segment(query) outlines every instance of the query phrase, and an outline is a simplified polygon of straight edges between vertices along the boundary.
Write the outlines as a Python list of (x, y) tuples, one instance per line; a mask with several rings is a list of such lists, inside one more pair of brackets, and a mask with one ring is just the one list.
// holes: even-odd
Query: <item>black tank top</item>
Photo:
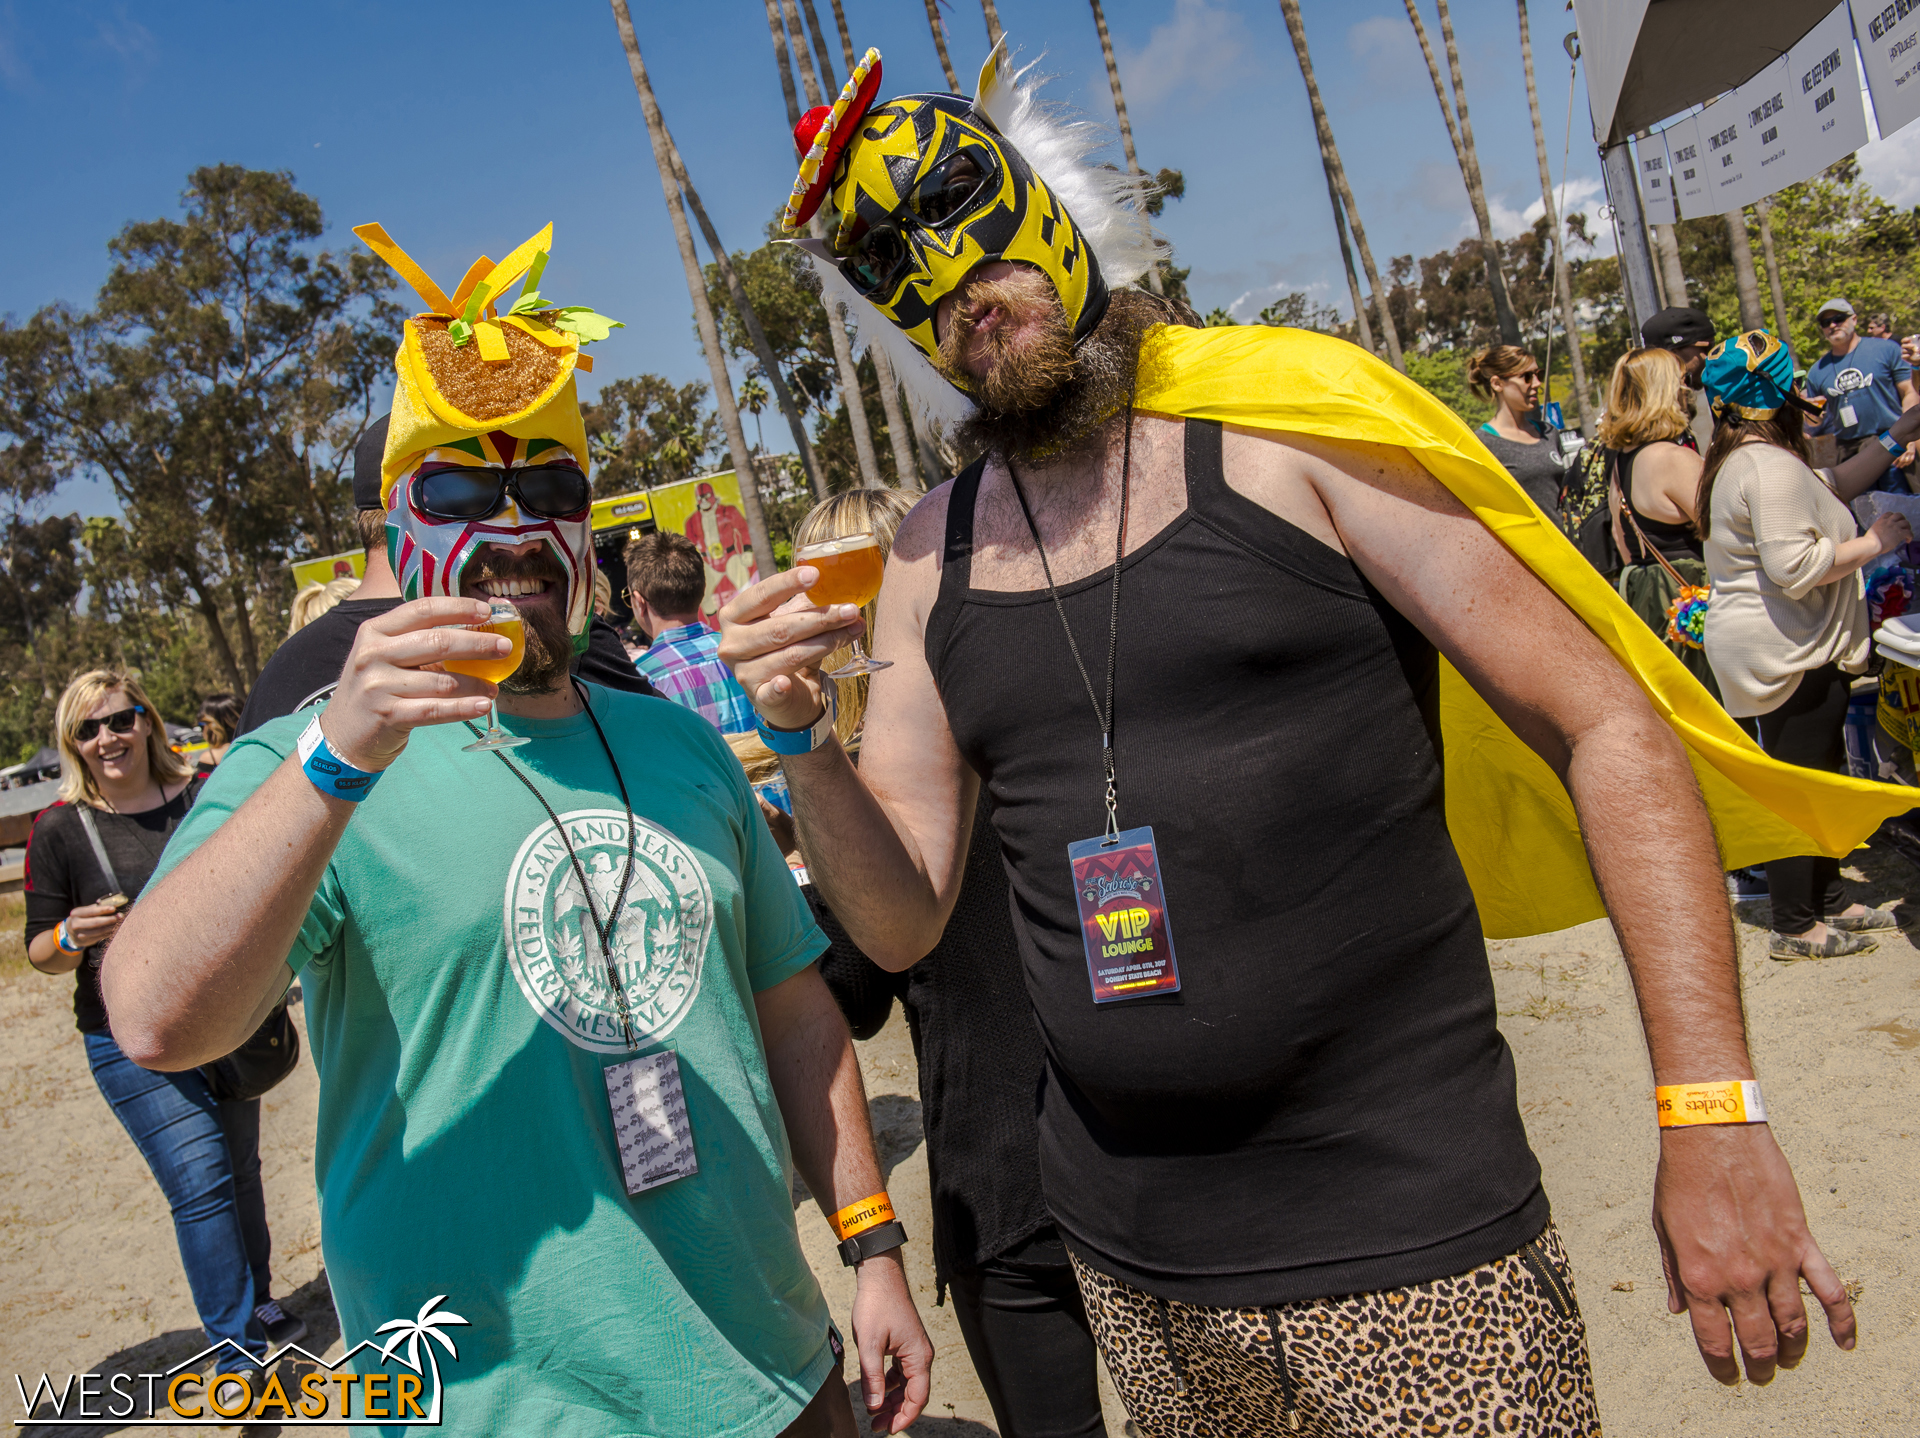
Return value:
[[(1649, 544), (1670, 561), (1684, 559), (1703, 560), (1703, 544), (1689, 524), (1667, 522), (1651, 518), (1638, 509), (1632, 499), (1632, 475), (1634, 459), (1649, 445), (1642, 445), (1618, 454), (1618, 472), (1622, 498)], [(1637, 562), (1654, 563), (1652, 556), (1638, 556), (1639, 545), (1629, 526), (1628, 544), (1635, 552)]]
[[(1045, 1196), (1061, 1230), (1086, 1263), (1163, 1297), (1216, 1306), (1256, 1306), (1418, 1283), (1458, 1273), (1519, 1247), (1545, 1225), (1547, 1204), (1517, 1110), (1512, 1056), (1500, 1034), (1477, 910), (1444, 821), (1435, 650), (1342, 556), (1226, 486), (1219, 424), (1186, 422), (1187, 511), (1124, 560), (1114, 726), (1121, 826), (1153, 826), (1183, 989), (1175, 995), (1094, 1005), (1065, 851), (1104, 828), (1100, 734), (1048, 593), (971, 589), (972, 518), (983, 465), (962, 474), (951, 491), (941, 590), (928, 624), (925, 650), (958, 745), (991, 796), (1027, 984), (1047, 1051), (1039, 1124)], [(1111, 570), (1061, 586), (1060, 594), (1096, 688), (1104, 689)]]

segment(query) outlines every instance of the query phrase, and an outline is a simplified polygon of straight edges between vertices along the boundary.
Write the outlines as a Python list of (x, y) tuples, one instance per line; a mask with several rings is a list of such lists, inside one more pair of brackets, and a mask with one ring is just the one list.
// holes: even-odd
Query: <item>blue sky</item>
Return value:
[[(87, 305), (107, 272), (106, 242), (127, 221), (175, 213), (186, 173), (214, 161), (286, 170), (324, 206), (330, 246), (355, 246), (351, 225), (375, 219), (448, 287), (481, 250), (498, 256), (551, 219), (557, 236), (543, 291), (624, 319), (628, 327), (595, 348), (598, 380), (652, 370), (680, 382), (707, 377), (644, 128), (608, 5), (591, 0), (391, 4), (314, 0), (300, 6), (111, 0), (0, 1), (0, 170), (13, 219), (0, 232), (0, 313), (21, 317), (54, 300)], [(1141, 164), (1184, 169), (1189, 193), (1163, 217), (1200, 309), (1227, 305), (1245, 319), (1287, 287), (1348, 307), (1304, 90), (1275, 0), (1108, 0)], [(1465, 194), (1403, 6), (1396, 0), (1304, 0), (1318, 75), (1376, 256), (1430, 253), (1471, 233)], [(634, 1), (634, 19), (659, 101), (722, 237), (731, 248), (751, 247), (791, 183), (794, 161), (761, 0)], [(1540, 193), (1510, 4), (1455, 4), (1473, 124), (1499, 230), (1511, 234)], [(1057, 77), (1048, 92), (1110, 126), (1112, 112), (1092, 17), (1083, 0), (999, 0), (1012, 41)], [(844, 0), (856, 43), (882, 50), (889, 90), (942, 86), (921, 0)], [(1530, 6), (1543, 108), (1557, 177), (1567, 118), (1568, 66), (1559, 44), (1573, 19), (1558, 0)], [(969, 88), (988, 47), (976, 0), (954, 0), (945, 10), (954, 64)], [(1582, 87), (1575, 93), (1570, 198), (1591, 203), (1598, 176)], [(61, 507), (102, 508), (91, 486), (73, 485)]]

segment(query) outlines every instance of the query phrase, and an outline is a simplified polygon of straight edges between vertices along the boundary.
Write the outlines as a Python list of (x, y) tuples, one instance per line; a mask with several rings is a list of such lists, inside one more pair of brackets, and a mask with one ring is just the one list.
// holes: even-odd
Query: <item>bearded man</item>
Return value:
[(837, 103), (803, 120), (789, 229), (823, 206), (825, 240), (804, 242), (828, 291), (850, 302), (924, 408), (986, 454), (915, 509), (896, 537), (878, 610), (874, 675), (858, 770), (836, 743), (821, 659), (860, 630), (856, 610), (807, 604), (808, 566), (759, 583), (722, 611), (723, 647), (783, 762), (811, 875), (856, 944), (887, 968), (905, 969), (935, 944), (954, 900), (978, 797), (990, 793), (1031, 1000), (1048, 1055), (1038, 1110), (1044, 1183), (1109, 1370), (1143, 1433), (1598, 1432), (1585, 1337), (1567, 1264), (1517, 1109), (1513, 1058), (1499, 1033), (1483, 937), (1535, 933), (1610, 914), (1637, 986), (1661, 1108), (1654, 1222), (1671, 1289), (1715, 1377), (1766, 1379), (1807, 1345), (1803, 1275), (1843, 1349), (1855, 1341), (1850, 1303), (1808, 1230), (1792, 1175), (1756, 1101), (1713, 815), (1736, 863), (1759, 850), (1843, 852), (1908, 793), (1784, 768), (1759, 753), (1442, 405), (1350, 344), (1266, 327), (1194, 330), (1184, 311), (1130, 287), (1159, 258), (1127, 176), (1086, 162), (1092, 142), (990, 59), (976, 98), (921, 93), (878, 103), (878, 55), (871, 52)]
[[(885, 1202), (850, 1037), (813, 964), (825, 947), (731, 753), (706, 721), (674, 704), (569, 679), (592, 609), (589, 458), (573, 380), (581, 339), (604, 337), (609, 321), (537, 297), (551, 226), (498, 264), (482, 257), (450, 298), (375, 225), (356, 231), (419, 290), (427, 310), (406, 323), (382, 468), (392, 567), (406, 602), (364, 623), (324, 709), (274, 720), (235, 743), (115, 944), (109, 988), (120, 1042), (142, 1066), (181, 1070), (230, 1052), (299, 974), (322, 1087), (315, 1161), (326, 1266), (350, 1351), (415, 1315), (445, 1346), (430, 1420), (468, 1433), (850, 1435), (855, 1431), (832, 1323), (795, 1231), (788, 1175), (796, 1167), (843, 1232), (842, 1258), (860, 1269), (852, 1322), (876, 1427), (897, 1432), (925, 1405), (931, 1354), (900, 1268), (901, 1229)], [(525, 658), (498, 687), (499, 741), (475, 742), (511, 639), (475, 628), (506, 603), (525, 630)]]

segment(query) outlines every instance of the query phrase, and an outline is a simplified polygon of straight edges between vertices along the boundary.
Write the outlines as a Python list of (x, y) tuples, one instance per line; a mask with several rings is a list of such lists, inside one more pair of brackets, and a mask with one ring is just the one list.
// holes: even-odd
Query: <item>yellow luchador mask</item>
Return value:
[[(983, 114), (976, 101), (945, 94), (909, 95), (875, 104), (881, 71), (879, 52), (869, 49), (834, 105), (809, 112), (794, 133), (804, 159), (782, 222), (789, 233), (797, 232), (824, 202), (828, 207), (828, 240), (799, 243), (837, 266), (851, 285), (929, 357), (937, 357), (934, 307), (979, 265), (1001, 259), (1029, 264), (1051, 279), (1077, 340), (1087, 336), (1105, 313), (1109, 293), (1094, 253), (1063, 204)], [(981, 73), (981, 94), (997, 82), (997, 50)]]

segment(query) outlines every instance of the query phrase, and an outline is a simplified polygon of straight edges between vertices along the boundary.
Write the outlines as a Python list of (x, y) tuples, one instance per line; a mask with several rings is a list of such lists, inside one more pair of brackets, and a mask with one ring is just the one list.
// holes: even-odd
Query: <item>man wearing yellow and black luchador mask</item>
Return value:
[[(1782, 854), (1844, 855), (1912, 792), (1782, 765), (1760, 751), (1443, 404), (1357, 346), (1326, 335), (1255, 325), (1196, 329), (1187, 313), (1133, 287), (1159, 256), (1128, 176), (1088, 162), (1092, 140), (991, 59), (975, 98), (911, 95), (881, 103), (873, 52), (846, 92), (802, 121), (789, 228), (820, 214), (806, 243), (823, 286), (883, 348), (923, 412), (985, 453), (902, 522), (876, 612), (876, 658), (857, 770), (833, 737), (821, 658), (860, 631), (857, 611), (806, 606), (809, 565), (759, 583), (722, 610), (723, 648), (784, 765), (812, 878), (861, 951), (897, 971), (934, 948), (953, 909), (982, 793), (1014, 891), (1014, 930), (1045, 1053), (1038, 1140), (1045, 1191), (1108, 1366), (1140, 1428), (1164, 1435), (1375, 1432), (1379, 1419), (1564, 1435), (1599, 1431), (1582, 1318), (1517, 1104), (1513, 1061), (1499, 1032), (1484, 943), (1610, 916), (1634, 976), (1661, 1104), (1643, 1115), (1662, 1148), (1653, 1217), (1672, 1291), (1714, 1376), (1763, 1380), (1806, 1343), (1803, 1278), (1843, 1347), (1855, 1329), (1848, 1297), (1810, 1235), (1794, 1180), (1766, 1122), (1745, 1040), (1723, 870)], [(1359, 1371), (1319, 1340), (1330, 1330), (1403, 1331), (1406, 1312), (1476, 1312)], [(1429, 1362), (1435, 1341), (1476, 1376)]]

